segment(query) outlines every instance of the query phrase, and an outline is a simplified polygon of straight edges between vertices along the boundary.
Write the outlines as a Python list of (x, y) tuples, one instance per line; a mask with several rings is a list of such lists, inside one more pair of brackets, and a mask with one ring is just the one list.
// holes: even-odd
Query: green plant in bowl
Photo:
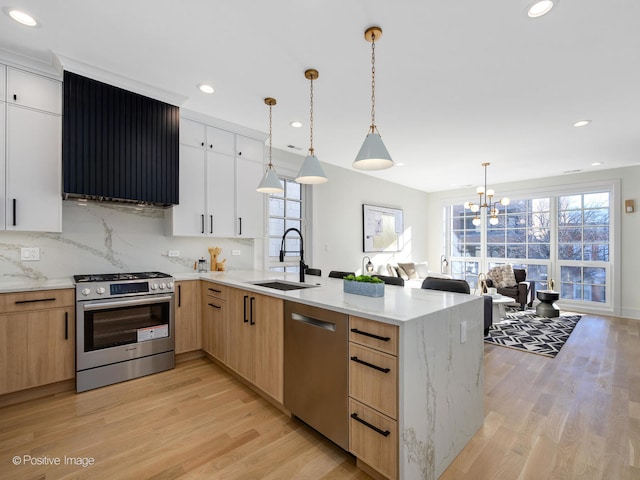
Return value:
[(344, 280), (360, 282), (369, 283), (385, 283), (379, 278), (366, 275), (361, 275), (357, 276), (353, 275), (349, 275), (344, 277), (343, 276)]

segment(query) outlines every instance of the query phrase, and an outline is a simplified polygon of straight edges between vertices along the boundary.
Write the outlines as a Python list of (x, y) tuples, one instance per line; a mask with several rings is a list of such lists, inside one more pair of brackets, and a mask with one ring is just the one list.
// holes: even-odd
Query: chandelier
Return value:
[(493, 189), (487, 189), (487, 167), (491, 164), (487, 162), (481, 164), (484, 168), (484, 186), (479, 186), (476, 190), (476, 192), (479, 196), (479, 201), (477, 204), (472, 202), (466, 202), (464, 205), (465, 209), (469, 209), (476, 214), (472, 221), (473, 225), (478, 226), (482, 223), (479, 214), (480, 208), (486, 208), (487, 213), (490, 217), (488, 222), (492, 225), (496, 225), (499, 221), (497, 216), (498, 212), (497, 207), (498, 204), (505, 206), (509, 205), (510, 199), (506, 197), (497, 201), (492, 201), (495, 193)]

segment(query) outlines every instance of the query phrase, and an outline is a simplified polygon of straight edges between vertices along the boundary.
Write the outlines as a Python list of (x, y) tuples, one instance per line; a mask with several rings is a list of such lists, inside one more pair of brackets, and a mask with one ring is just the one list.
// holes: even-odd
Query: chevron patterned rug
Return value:
[(534, 310), (508, 312), (506, 318), (494, 324), (483, 341), (505, 347), (512, 348), (553, 358), (557, 355), (582, 316), (571, 312), (566, 312), (555, 318), (547, 318), (538, 316)]

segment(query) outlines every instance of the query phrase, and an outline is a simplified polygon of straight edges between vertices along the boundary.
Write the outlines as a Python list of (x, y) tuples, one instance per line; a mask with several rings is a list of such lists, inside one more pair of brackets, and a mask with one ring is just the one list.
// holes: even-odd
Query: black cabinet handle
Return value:
[(221, 291), (216, 289), (210, 288), (208, 288), (208, 290), (213, 292), (220, 293), (221, 293)]
[(254, 316), (254, 309), (255, 297), (251, 297), (250, 300), (250, 325), (255, 325)]
[(17, 94), (13, 94), (13, 100), (16, 101), (17, 101)]
[(181, 285), (178, 285), (178, 307), (181, 307)]
[(210, 144), (209, 147), (211, 149), (213, 149), (213, 144)]
[(17, 224), (17, 210), (16, 206), (17, 204), (17, 200), (14, 198), (12, 201), (12, 208), (13, 222), (13, 226), (16, 226)]
[(248, 322), (247, 315), (247, 299), (249, 298), (248, 295), (244, 295), (243, 306), (243, 322), (246, 323)]
[(350, 331), (355, 333), (373, 338), (384, 341), (389, 341), (391, 337), (384, 337), (380, 336), (367, 332), (356, 329), (358, 328), (354, 328)]
[(387, 368), (384, 368), (359, 359), (357, 356), (352, 356), (354, 357), (350, 357), (351, 360), (376, 370), (380, 371), (384, 373), (389, 373), (391, 369)]
[(368, 422), (360, 418), (357, 413), (352, 413), (350, 417), (359, 422), (378, 433), (386, 437), (390, 435), (391, 431), (387, 430), (384, 431)]
[(24, 304), (42, 302), (47, 302), (54, 301), (57, 299), (54, 297), (52, 298), (37, 299), (27, 300), (23, 300), (15, 301), (15, 304)]
[(201, 216), (201, 233), (204, 234), (205, 232), (204, 217), (205, 217), (203, 213)]
[(65, 312), (65, 334), (64, 336), (65, 340), (68, 340), (68, 312)]
[(239, 217), (239, 235), (242, 235), (242, 217)]
[(214, 308), (218, 309), (222, 308), (220, 306), (209, 303), (208, 304), (208, 305)]
[(205, 142), (201, 142), (201, 146), (204, 146), (205, 144)]
[(210, 215), (210, 232), (212, 235), (213, 231), (213, 215)]

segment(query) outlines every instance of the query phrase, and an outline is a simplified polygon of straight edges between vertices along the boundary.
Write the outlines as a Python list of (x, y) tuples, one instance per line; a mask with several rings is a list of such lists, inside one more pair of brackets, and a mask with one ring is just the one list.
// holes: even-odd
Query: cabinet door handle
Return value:
[(210, 144), (209, 147), (211, 149), (213, 149), (213, 144)]
[(221, 291), (216, 289), (210, 288), (208, 288), (208, 290), (216, 293), (221, 293)]
[(65, 312), (65, 334), (64, 336), (65, 340), (68, 340), (68, 312)]
[(243, 322), (246, 323), (248, 322), (247, 315), (247, 299), (249, 298), (248, 295), (244, 295), (243, 304)]
[(201, 216), (201, 233), (204, 234), (205, 232), (205, 227), (204, 223), (205, 223), (204, 217), (205, 217), (203, 213)]
[(203, 146), (205, 146), (205, 142), (201, 142), (201, 146), (205, 147)]
[(17, 94), (13, 94), (13, 100), (16, 101), (17, 101)]
[(35, 299), (29, 300), (21, 300), (15, 301), (16, 305), (20, 304), (24, 304), (42, 302), (47, 302), (54, 301), (57, 299), (54, 297), (52, 298)]
[(213, 231), (213, 215), (210, 215), (210, 232), (212, 235)]
[(377, 339), (385, 342), (390, 340), (390, 337), (384, 337), (380, 336), (367, 332), (356, 329), (358, 328), (354, 328), (350, 330), (352, 331), (351, 332), (362, 335)]
[(178, 307), (181, 307), (181, 285), (178, 285)]
[(214, 308), (218, 309), (222, 308), (220, 306), (209, 303), (208, 304), (209, 306)]
[(242, 235), (242, 217), (239, 217), (239, 235)]
[(251, 297), (250, 300), (250, 325), (255, 325), (254, 316), (254, 309), (255, 297)]
[(391, 432), (388, 430), (384, 430), (384, 431), (368, 422), (360, 418), (357, 413), (352, 413), (350, 417), (359, 422), (378, 433), (381, 435), (386, 437), (390, 435)]
[(359, 359), (357, 356), (352, 356), (354, 357), (350, 357), (351, 360), (357, 363), (364, 365), (368, 367), (382, 372), (386, 374), (390, 372), (390, 368), (384, 368)]
[(15, 199), (12, 199), (12, 204), (13, 226), (16, 226), (17, 224), (17, 199), (13, 198)]

